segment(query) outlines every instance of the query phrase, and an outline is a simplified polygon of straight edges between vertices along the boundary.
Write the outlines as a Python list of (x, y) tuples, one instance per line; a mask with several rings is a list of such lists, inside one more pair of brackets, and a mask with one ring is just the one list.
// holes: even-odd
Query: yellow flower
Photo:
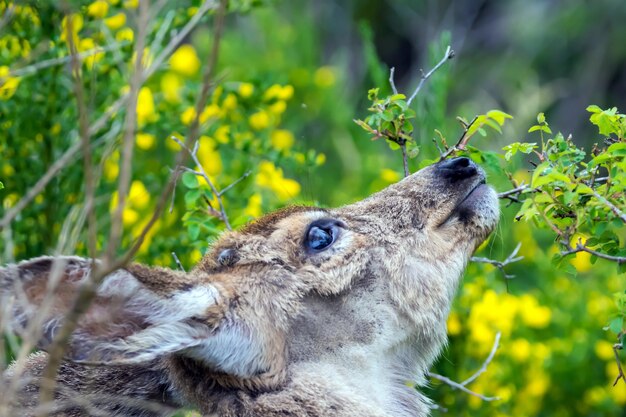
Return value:
[(142, 209), (146, 208), (149, 204), (150, 196), (144, 184), (140, 180), (136, 180), (131, 183), (131, 186), (129, 192), (128, 201), (129, 205), (135, 208)]
[(170, 72), (168, 72), (162, 76), (160, 82), (161, 90), (163, 93), (165, 100), (171, 103), (178, 103), (180, 100), (179, 90), (181, 89), (182, 85), (181, 80), (177, 74)]
[(128, 207), (125, 207), (122, 213), (122, 217), (123, 223), (126, 226), (132, 225), (132, 224), (136, 223), (139, 218), (139, 214), (134, 210)]
[(229, 93), (225, 98), (222, 104), (222, 107), (226, 110), (232, 110), (236, 109), (237, 105), (237, 99), (235, 95), (231, 93)]
[(71, 26), (71, 30), (73, 34), (73, 38), (74, 43), (77, 43), (78, 39), (77, 33), (82, 29), (83, 25), (83, 17), (79, 14), (71, 14), (63, 18), (61, 24), (62, 29), (60, 39), (63, 41), (67, 41), (67, 34), (69, 29), (68, 26), (68, 17), (70, 18)]
[(518, 362), (524, 362), (529, 358), (531, 350), (531, 346), (529, 342), (525, 339), (515, 339), (511, 344), (510, 349), (505, 350), (510, 353), (511, 357)]
[(241, 83), (239, 86), (238, 90), (238, 94), (243, 98), (248, 98), (253, 94), (254, 90), (254, 85), (250, 83)]
[(400, 175), (397, 171), (389, 169), (383, 169), (380, 174), (381, 178), (384, 181), (388, 183), (394, 183), (400, 180)]
[(203, 255), (202, 254), (199, 249), (195, 249), (189, 254), (191, 264), (195, 265), (196, 264), (201, 260)]
[(103, 174), (106, 180), (110, 181), (114, 181), (118, 177), (119, 171), (119, 155), (120, 157), (119, 151), (114, 151), (110, 156), (105, 159), (103, 169)]
[(132, 29), (127, 27), (121, 29), (116, 33), (115, 38), (118, 42), (126, 41), (131, 42), (133, 42), (134, 38), (134, 33)]
[(218, 175), (222, 170), (222, 163), (220, 155), (216, 147), (215, 141), (206, 136), (201, 136), (199, 139), (198, 158), (207, 175), (212, 176)]
[(260, 194), (256, 193), (249, 198), (248, 204), (244, 210), (243, 214), (255, 218), (259, 218), (262, 214), (262, 198)]
[(460, 334), (461, 330), (461, 324), (458, 313), (454, 312), (452, 313), (451, 313), (447, 321), (447, 331), (449, 335), (454, 336)]
[(253, 114), (249, 117), (249, 123), (252, 128), (256, 130), (260, 130), (264, 129), (268, 127), (270, 123), (270, 119), (268, 114), (264, 111), (260, 111)]
[(290, 99), (293, 95), (294, 91), (293, 86), (287, 85), (283, 87), (278, 84), (274, 84), (266, 90), (264, 96), (264, 100), (278, 99), (286, 101)]
[(314, 82), (318, 87), (325, 88), (329, 87), (335, 84), (336, 78), (335, 72), (333, 68), (328, 66), (324, 66), (316, 70), (314, 77)]
[(153, 96), (151, 90), (147, 87), (142, 87), (139, 92), (138, 96), (137, 107), (137, 120), (139, 126), (143, 126), (146, 122), (151, 122), (156, 120), (156, 116), (154, 103)]
[(99, 49), (92, 38), (84, 38), (79, 41), (77, 48), (79, 52), (84, 52), (91, 51), (92, 55), (85, 57), (84, 61), (88, 68), (91, 68), (97, 62), (101, 60), (104, 55), (104, 52), (99, 52), (93, 53), (93, 51)]
[(125, 0), (123, 4), (123, 5), (125, 8), (134, 9), (138, 8), (139, 4), (139, 0)]
[(99, 18), (103, 18), (107, 14), (109, 6), (107, 2), (103, 0), (96, 0), (87, 7), (87, 14), (92, 17), (99, 19)]
[(9, 75), (10, 73), (9, 67), (5, 66), (0, 66), (0, 100), (7, 100), (13, 96), (20, 82), (20, 77), (13, 77)]
[(214, 135), (216, 140), (220, 143), (225, 144), (229, 142), (230, 129), (230, 125), (223, 125), (219, 127), (218, 127)]
[(256, 184), (261, 187), (271, 189), (274, 193), (281, 201), (285, 201), (298, 195), (301, 189), (300, 184), (295, 180), (284, 178), (282, 169), (276, 167), (272, 162), (266, 161), (262, 161), (259, 165), (259, 172), (256, 177)]
[(292, 85), (287, 85), (283, 87), (282, 87), (278, 96), (279, 99), (287, 101), (287, 100), (291, 99), (294, 93), (294, 89)]
[(293, 134), (290, 131), (282, 129), (277, 129), (272, 132), (270, 136), (272, 146), (276, 149), (280, 151), (288, 149), (292, 147), (295, 141)]
[(326, 155), (323, 153), (321, 153), (317, 155), (315, 159), (315, 163), (318, 167), (319, 166), (323, 165), (326, 161)]
[(520, 308), (521, 317), (523, 322), (530, 327), (537, 328), (543, 328), (547, 327), (551, 319), (551, 311), (548, 307), (540, 306), (535, 298), (527, 294), (520, 298), (521, 305)]
[(188, 106), (183, 112), (180, 117), (181, 122), (185, 125), (189, 125), (192, 123), (196, 116), (196, 112), (194, 107), (192, 106)]
[(175, 71), (187, 76), (192, 76), (198, 72), (201, 64), (193, 45), (186, 44), (179, 47), (172, 55), (169, 60), (170, 67)]
[(285, 101), (280, 100), (269, 106), (269, 111), (274, 114), (279, 115), (283, 113), (286, 109), (286, 105)]
[(137, 133), (136, 138), (136, 143), (139, 148), (145, 150), (151, 149), (154, 145), (156, 141), (156, 139), (154, 135), (147, 133)]
[(613, 345), (607, 341), (603, 340), (598, 340), (594, 346), (594, 351), (598, 357), (604, 360), (614, 360), (614, 354)]
[(211, 104), (207, 106), (206, 106), (200, 116), (200, 123), (204, 123), (208, 121), (210, 119), (214, 119), (219, 118), (221, 112), (219, 107), (215, 104)]
[(103, 20), (105, 24), (110, 30), (114, 31), (124, 26), (126, 22), (126, 17), (125, 13), (121, 12), (118, 13)]

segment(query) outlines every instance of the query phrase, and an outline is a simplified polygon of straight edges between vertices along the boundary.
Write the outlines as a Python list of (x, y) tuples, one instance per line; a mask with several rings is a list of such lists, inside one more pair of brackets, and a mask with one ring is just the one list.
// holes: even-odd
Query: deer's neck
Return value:
[(395, 417), (428, 415), (428, 400), (406, 383), (411, 382), (421, 384), (423, 376), (435, 355), (430, 351), (424, 355), (420, 350), (429, 344), (407, 330), (413, 326), (406, 318), (398, 317), (397, 310), (384, 297), (383, 292), (364, 284), (363, 288), (353, 288), (349, 298), (340, 296), (332, 298), (313, 296), (306, 300), (305, 307), (292, 329), (289, 354), (290, 360), (289, 368), (292, 378), (314, 380), (330, 386), (332, 390), (353, 401), (371, 405), (372, 409), (380, 409), (387, 415)]

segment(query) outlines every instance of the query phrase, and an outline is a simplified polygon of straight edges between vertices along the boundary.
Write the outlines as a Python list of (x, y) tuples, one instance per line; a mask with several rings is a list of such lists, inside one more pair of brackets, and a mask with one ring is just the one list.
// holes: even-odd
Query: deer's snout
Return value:
[(445, 160), (437, 164), (435, 170), (437, 174), (454, 183), (455, 182), (476, 176), (481, 172), (479, 167), (467, 157), (457, 157), (449, 160)]

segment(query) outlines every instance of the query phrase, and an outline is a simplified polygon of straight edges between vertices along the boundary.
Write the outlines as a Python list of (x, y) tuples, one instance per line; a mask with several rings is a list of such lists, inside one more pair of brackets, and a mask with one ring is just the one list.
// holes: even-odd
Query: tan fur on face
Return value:
[[(164, 380), (169, 404), (197, 406), (206, 416), (338, 416), (401, 417), (428, 415), (428, 399), (406, 385), (406, 380), (424, 384), (424, 375), (446, 342), (446, 318), (456, 289), (470, 255), (495, 227), (499, 211), (494, 191), (480, 185), (484, 174), (450, 180), (435, 164), (362, 201), (336, 209), (296, 207), (275, 212), (235, 232), (225, 233), (192, 272), (187, 274), (137, 265), (107, 279), (97, 306), (106, 308), (108, 298), (121, 299), (119, 317), (128, 311), (141, 317), (131, 332), (101, 346), (98, 341), (106, 340), (105, 327), (77, 334), (98, 352), (105, 348), (108, 365), (97, 366), (86, 379), (97, 378), (105, 370), (129, 389), (144, 392), (158, 389), (133, 376), (141, 368), (141, 358), (152, 358), (146, 367)], [(306, 247), (306, 236), (312, 224), (332, 224), (336, 233), (333, 244), (320, 252)], [(74, 363), (68, 361), (60, 382), (84, 392), (92, 389), (71, 380)], [(30, 274), (28, 264), (0, 271), (0, 276), (20, 277)]]

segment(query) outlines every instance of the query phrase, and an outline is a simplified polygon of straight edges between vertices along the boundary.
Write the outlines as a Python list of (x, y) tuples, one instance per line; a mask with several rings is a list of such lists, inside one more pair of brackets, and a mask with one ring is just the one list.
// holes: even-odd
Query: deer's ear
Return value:
[[(220, 317), (221, 295), (215, 287), (209, 284), (199, 285), (186, 274), (162, 268), (150, 268), (138, 265), (115, 271), (104, 278), (90, 307), (82, 317), (70, 340), (66, 354), (69, 360), (92, 363), (140, 363), (197, 346), (214, 332)], [(12, 302), (12, 324), (15, 331), (29, 338), (33, 334), (38, 334), (38, 346), (45, 350), (63, 324), (66, 315), (74, 304), (79, 289), (90, 277), (92, 266), (91, 260), (74, 257), (45, 257), (27, 261), (0, 269), (0, 292), (5, 302)]]

